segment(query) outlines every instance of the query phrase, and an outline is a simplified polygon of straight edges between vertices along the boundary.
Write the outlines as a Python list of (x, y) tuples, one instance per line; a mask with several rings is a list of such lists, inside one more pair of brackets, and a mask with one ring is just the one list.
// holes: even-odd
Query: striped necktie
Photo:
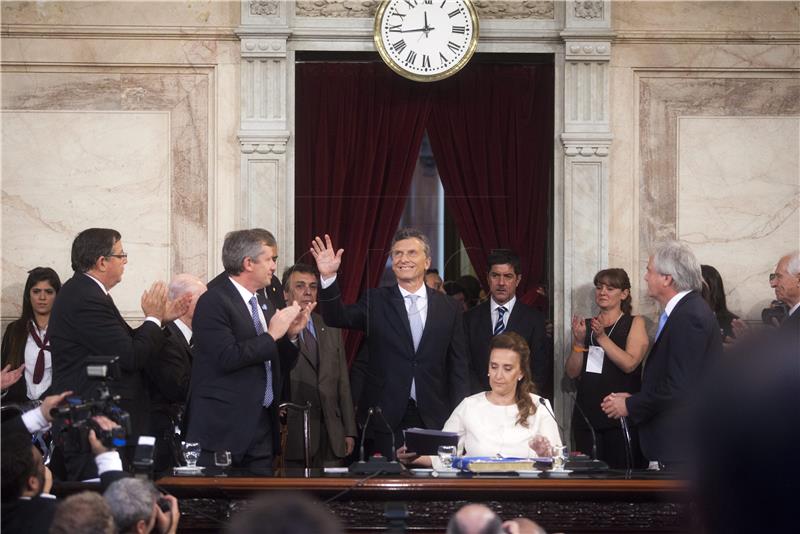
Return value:
[(498, 319), (494, 327), (493, 334), (495, 336), (501, 334), (505, 330), (504, 315), (507, 310), (504, 306), (499, 306), (497, 309), (498, 315)]
[[(272, 403), (274, 398), (272, 378), (271, 361), (265, 361), (266, 377), (266, 387), (263, 401), (263, 405), (268, 408)], [(251, 309), (251, 316), (257, 335), (260, 335), (264, 333), (264, 329), (259, 316), (258, 307), (258, 301), (256, 296), (253, 296), (249, 301)]]

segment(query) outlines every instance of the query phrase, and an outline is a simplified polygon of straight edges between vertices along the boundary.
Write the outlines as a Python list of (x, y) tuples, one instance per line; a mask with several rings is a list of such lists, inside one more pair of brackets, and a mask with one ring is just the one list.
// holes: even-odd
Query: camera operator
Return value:
[(170, 495), (161, 495), (152, 482), (136, 478), (128, 478), (117, 481), (110, 485), (104, 493), (104, 497), (110, 508), (118, 530), (119, 534), (146, 534), (152, 532), (163, 534), (173, 534), (177, 531), (180, 514), (177, 498)]
[[(2, 423), (1, 459), (2, 467), (2, 532), (7, 533), (19, 532), (26, 533), (47, 532), (56, 508), (55, 496), (49, 494), (52, 483), (52, 477), (49, 470), (44, 464), (41, 453), (31, 442), (31, 434), (49, 428), (53, 422), (52, 410), (73, 392), (68, 391), (61, 394), (45, 397), (40, 406), (12, 419)], [(88, 440), (103, 487), (127, 475), (122, 470), (122, 464), (119, 454), (100, 441), (93, 429), (88, 434)], [(118, 425), (104, 416), (96, 416), (92, 419), (102, 430), (111, 430)]]

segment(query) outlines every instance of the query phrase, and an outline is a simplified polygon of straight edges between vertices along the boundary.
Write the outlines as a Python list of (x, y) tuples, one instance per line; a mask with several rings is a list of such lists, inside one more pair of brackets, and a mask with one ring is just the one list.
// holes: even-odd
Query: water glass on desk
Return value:
[(453, 458), (455, 457), (456, 453), (456, 446), (443, 445), (438, 447), (438, 456), (444, 468), (449, 469), (452, 467)]
[(186, 462), (187, 467), (191, 468), (195, 468), (200, 455), (201, 449), (200, 444), (196, 442), (182, 442), (182, 450), (184, 458)]
[(214, 454), (214, 462), (216, 467), (220, 469), (222, 475), (225, 476), (227, 469), (231, 466), (232, 462), (231, 451), (216, 451)]
[(553, 454), (552, 459), (553, 460), (552, 467), (552, 471), (563, 471), (565, 467), (568, 456), (568, 446), (554, 446), (552, 454)]

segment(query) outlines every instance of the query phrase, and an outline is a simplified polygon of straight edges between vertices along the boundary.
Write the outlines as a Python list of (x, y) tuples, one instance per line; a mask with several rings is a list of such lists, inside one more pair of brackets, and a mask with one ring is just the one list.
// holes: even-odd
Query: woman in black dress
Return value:
[[(613, 268), (599, 271), (594, 277), (595, 299), (600, 311), (596, 318), (585, 319), (575, 315), (572, 320), (573, 344), (571, 353), (566, 363), (566, 372), (569, 377), (577, 380), (577, 405), (573, 411), (572, 426), (576, 449), (588, 454), (592, 451), (592, 436), (578, 408), (582, 409), (595, 431), (597, 439), (597, 457), (613, 468), (623, 468), (627, 467), (624, 437), (619, 421), (608, 418), (600, 408), (603, 397), (613, 392), (637, 393), (641, 387), (641, 364), (649, 344), (643, 317), (631, 315), (630, 281), (624, 269)], [(642, 467), (643, 461), (638, 445), (638, 438), (635, 428), (630, 427), (635, 467)]]
[(29, 271), (23, 295), (22, 313), (19, 319), (9, 324), (2, 338), (2, 366), (11, 370), (22, 370), (22, 378), (3, 392), (3, 404), (16, 404), (39, 399), (49, 394), (52, 380), (52, 364), (47, 327), (56, 296), (62, 285), (57, 273), (53, 269), (46, 267), (37, 267)]
[(715, 315), (723, 338), (723, 342), (728, 343), (735, 339), (735, 325), (740, 317), (728, 310), (724, 286), (721, 276), (717, 269), (710, 265), (701, 265), (702, 276), (704, 284), (702, 293), (704, 298)]

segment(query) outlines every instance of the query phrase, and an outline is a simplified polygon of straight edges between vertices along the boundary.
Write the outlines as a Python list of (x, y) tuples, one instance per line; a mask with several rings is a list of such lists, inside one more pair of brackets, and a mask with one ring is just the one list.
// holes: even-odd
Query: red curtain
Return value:
[(458, 75), (442, 82), (437, 86), (427, 126), (432, 148), (443, 184), (447, 206), (451, 210), (471, 261), (484, 285), (488, 251), (495, 248), (511, 248), (521, 256), (523, 278), (517, 293), (521, 301), (531, 304), (536, 298), (536, 284), (544, 279), (548, 223), (549, 185), (551, 181), (554, 137), (553, 114), (554, 74), (552, 65), (497, 65), (473, 63)]
[[(404, 209), (429, 110), (428, 91), (419, 91), (419, 84), (402, 79), (380, 63), (301, 63), (296, 66), (296, 259), (313, 265), (314, 261), (309, 252), (311, 239), (317, 235), (330, 234), (336, 247), (345, 250), (339, 276), (344, 302), (354, 302), (365, 289), (377, 285), (387, 258), (387, 249)], [(347, 355), (354, 355), (361, 336), (353, 332), (344, 332)]]

